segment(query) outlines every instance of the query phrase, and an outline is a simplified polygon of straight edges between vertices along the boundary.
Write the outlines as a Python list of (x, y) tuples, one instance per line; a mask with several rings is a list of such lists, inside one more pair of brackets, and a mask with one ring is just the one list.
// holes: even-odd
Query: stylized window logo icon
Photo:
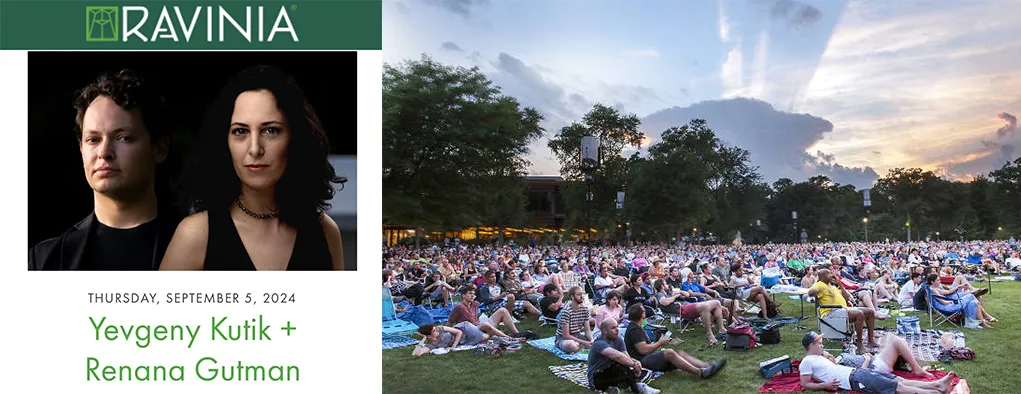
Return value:
[(86, 7), (86, 41), (101, 42), (114, 42), (118, 41), (118, 7), (114, 6), (102, 6), (98, 7)]

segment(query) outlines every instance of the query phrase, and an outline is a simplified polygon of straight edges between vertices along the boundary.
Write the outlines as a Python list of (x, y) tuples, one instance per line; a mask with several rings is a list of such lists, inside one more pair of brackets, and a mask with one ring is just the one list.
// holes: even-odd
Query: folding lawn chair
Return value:
[[(849, 342), (853, 339), (854, 331), (853, 326), (848, 319), (847, 311), (845, 307), (840, 305), (824, 305), (819, 303), (818, 298), (815, 299), (816, 311), (816, 316), (819, 322), (819, 329), (823, 336), (824, 340), (838, 340), (844, 342)], [(825, 317), (822, 314), (823, 310), (829, 310)]]
[(383, 333), (394, 335), (413, 332), (417, 330), (418, 326), (410, 322), (398, 319), (396, 315), (396, 309), (391, 292), (388, 288), (384, 287), (382, 289), (382, 308), (383, 306), (382, 321)]
[[(930, 328), (934, 328), (945, 323), (949, 323), (958, 329), (962, 327), (965, 320), (964, 315), (964, 309), (958, 294), (950, 297), (940, 295), (933, 293), (927, 284), (921, 289), (926, 292), (926, 307), (930, 322)], [(934, 304), (940, 300), (948, 301), (952, 303), (954, 311), (944, 311), (934, 307)], [(956, 320), (962, 323), (960, 324), (954, 321)]]

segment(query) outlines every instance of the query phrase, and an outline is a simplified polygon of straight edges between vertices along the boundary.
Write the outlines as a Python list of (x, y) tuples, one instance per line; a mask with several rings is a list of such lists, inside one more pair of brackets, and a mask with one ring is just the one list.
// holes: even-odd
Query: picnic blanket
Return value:
[[(798, 369), (801, 360), (796, 360), (792, 362), (793, 372), (776, 375), (765, 383), (760, 388), (759, 393), (791, 393), (802, 392), (805, 390), (800, 383), (800, 373)], [(935, 376), (932, 378), (926, 378), (904, 371), (894, 371), (893, 374), (900, 377), (913, 380), (926, 381), (938, 380), (948, 373), (939, 371), (928, 371)], [(966, 380), (960, 378), (956, 376), (952, 379), (954, 386), (950, 393), (955, 394), (969, 394), (970, 390)], [(860, 394), (860, 393), (852, 391), (848, 394)]]
[(385, 350), (408, 346), (418, 343), (419, 342), (408, 337), (383, 333), (382, 336), (382, 350)]
[[(588, 359), (587, 348), (583, 351), (572, 354), (567, 354), (555, 346), (555, 336), (550, 337), (527, 341), (531, 345), (541, 350), (545, 350), (552, 353), (561, 359), (573, 361), (587, 361)], [(622, 340), (626, 329), (629, 322), (625, 321), (619, 325), (620, 330), (619, 336)], [(593, 338), (597, 338), (600, 336), (599, 331), (592, 332)]]
[[(591, 390), (587, 377), (587, 363), (578, 363), (561, 366), (550, 366), (549, 369), (555, 376), (569, 381), (583, 388)], [(639, 380), (640, 383), (648, 383), (664, 374), (661, 372), (654, 372), (644, 368), (644, 372)]]
[(411, 306), (406, 310), (396, 315), (398, 319), (414, 323), (420, 326), (426, 324), (433, 324), (446, 323), (452, 310), (452, 307), (446, 307), (428, 308), (420, 305), (418, 306)]
[(452, 310), (452, 306), (450, 307), (438, 307), (430, 309), (427, 308), (428, 312), (433, 318), (436, 323), (446, 323), (448, 320)]
[(587, 361), (588, 357), (587, 352), (579, 352), (572, 354), (567, 354), (555, 346), (555, 337), (550, 337), (527, 341), (529, 344), (539, 349), (547, 351), (564, 360), (577, 361)]
[(906, 340), (910, 347), (913, 354), (917, 360), (931, 362), (937, 361), (942, 349), (939, 344), (940, 339), (944, 333), (949, 333), (955, 336), (955, 347), (966, 347), (965, 337), (962, 332), (954, 330), (933, 330), (923, 330), (918, 334), (910, 334), (898, 335)]
[[(966, 343), (964, 335), (962, 332), (954, 330), (923, 330), (918, 334), (899, 334), (893, 329), (889, 329), (881, 327), (874, 330), (882, 337), (877, 341), (881, 346), (879, 347), (871, 347), (865, 346), (867, 351), (874, 353), (879, 351), (884, 343), (886, 334), (891, 333), (905, 339), (909, 346), (913, 355), (918, 361), (931, 362), (937, 361), (942, 349), (939, 344), (942, 334), (949, 333), (955, 336), (955, 347), (965, 347)], [(863, 327), (861, 335), (867, 337), (867, 329)]]
[[(452, 351), (459, 351), (472, 350), (476, 349), (479, 345), (460, 345), (460, 346), (453, 348)], [(445, 348), (437, 348), (439, 349), (434, 349), (430, 351), (431, 354), (438, 355), (442, 355), (450, 352)]]

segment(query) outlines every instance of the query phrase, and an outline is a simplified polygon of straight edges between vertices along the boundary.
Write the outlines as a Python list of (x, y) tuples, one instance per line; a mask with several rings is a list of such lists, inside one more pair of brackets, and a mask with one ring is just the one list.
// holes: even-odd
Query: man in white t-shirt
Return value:
[(1005, 263), (1007, 264), (1010, 270), (1014, 270), (1021, 266), (1021, 258), (1019, 258), (1019, 254), (1017, 253), (1013, 253), (1011, 257), (1006, 259)]
[(885, 354), (895, 349), (886, 345), (875, 363), (865, 362), (870, 367), (856, 368), (836, 364), (835, 357), (824, 351), (822, 345), (823, 335), (810, 330), (803, 338), (802, 344), (808, 352), (799, 365), (801, 384), (805, 389), (830, 391), (851, 390), (866, 393), (889, 394), (906, 393), (929, 394), (947, 394), (952, 387), (953, 372), (938, 380), (929, 382), (906, 380), (889, 373), (892, 369), (887, 361), (880, 362)]
[[(604, 266), (600, 268), (599, 274), (595, 279), (593, 284), (597, 296), (597, 300), (601, 300), (605, 298), (606, 295), (609, 291), (614, 290), (614, 286), (618, 283), (613, 278), (610, 277), (610, 270), (608, 266)], [(622, 279), (619, 283), (621, 285), (627, 285)], [(622, 289), (627, 290), (623, 286)]]
[(908, 263), (917, 265), (922, 264), (922, 259), (917, 250), (913, 250), (911, 254), (908, 257)]
[(919, 289), (921, 281), (922, 281), (921, 274), (915, 272), (911, 273), (910, 280), (905, 282), (897, 296), (897, 300), (902, 307), (909, 307), (913, 305), (913, 299), (915, 292)]

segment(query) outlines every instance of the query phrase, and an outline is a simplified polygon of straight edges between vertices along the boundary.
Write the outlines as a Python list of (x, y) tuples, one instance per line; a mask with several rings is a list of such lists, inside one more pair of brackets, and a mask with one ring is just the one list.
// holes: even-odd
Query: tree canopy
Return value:
[[(635, 241), (665, 242), (680, 239), (728, 243), (739, 230), (746, 242), (793, 242), (804, 231), (812, 241), (863, 241), (867, 227), (869, 240), (904, 240), (910, 231), (911, 239), (973, 239), (1006, 238), (1021, 231), (1021, 158), (968, 182), (946, 180), (921, 168), (893, 168), (870, 189), (872, 206), (863, 207), (863, 191), (819, 175), (800, 182), (784, 178), (768, 184), (750, 163), (750, 151), (723, 143), (704, 118), (663, 130), (660, 139), (642, 152), (644, 136), (638, 116), (597, 103), (582, 118), (559, 130), (547, 143), (560, 165), (568, 229), (596, 229), (604, 242), (620, 241), (629, 229)], [(529, 144), (543, 136), (541, 112), (503, 94), (478, 68), (447, 67), (426, 57), (383, 67), (383, 221), (388, 224), (442, 231), (483, 225), (496, 227), (528, 225), (523, 181)], [(594, 168), (582, 168), (580, 149), (583, 136), (594, 136), (600, 143), (600, 163)], [(618, 190), (627, 193), (622, 210), (615, 205)]]
[(529, 163), (525, 158), (528, 144), (544, 134), (540, 124), (542, 117), (537, 110), (521, 106), (515, 98), (503, 95), (477, 68), (468, 69), (443, 65), (423, 56), (421, 60), (383, 66), (383, 222), (388, 224), (450, 230), (479, 225), (515, 225), (525, 222), (522, 178)]

